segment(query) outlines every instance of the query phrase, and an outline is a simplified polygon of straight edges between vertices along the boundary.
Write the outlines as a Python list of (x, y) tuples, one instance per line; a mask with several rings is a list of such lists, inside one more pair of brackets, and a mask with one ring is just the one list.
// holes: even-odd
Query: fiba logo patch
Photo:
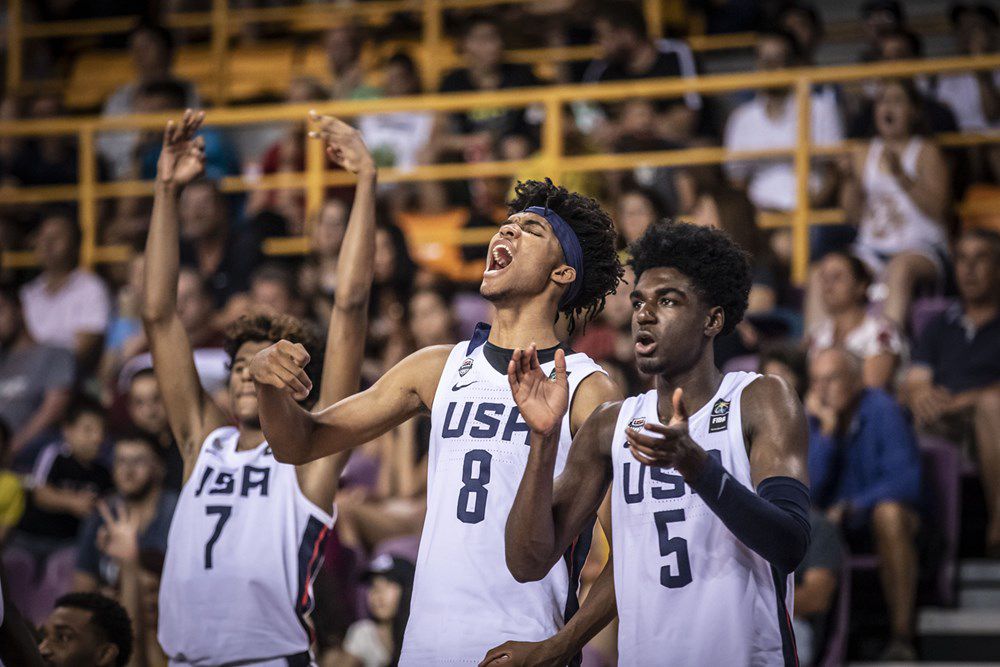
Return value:
[(458, 372), (460, 377), (464, 377), (472, 368), (473, 364), (473, 360), (470, 358), (466, 358), (463, 362), (459, 368)]
[(730, 410), (730, 402), (719, 398), (713, 406), (710, 419), (709, 433), (724, 431), (728, 428), (728, 421)]
[[(556, 372), (554, 368), (549, 374), (548, 376), (548, 380), (553, 381), (556, 377)], [(567, 379), (570, 375), (572, 371), (567, 371), (566, 373)]]
[(627, 428), (634, 429), (640, 429), (644, 426), (645, 422), (645, 418), (635, 418), (630, 421)]

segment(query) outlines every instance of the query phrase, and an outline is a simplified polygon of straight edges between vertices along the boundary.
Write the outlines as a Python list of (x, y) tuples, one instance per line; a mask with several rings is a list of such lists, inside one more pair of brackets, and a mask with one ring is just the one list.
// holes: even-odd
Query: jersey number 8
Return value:
[[(473, 524), (484, 521), (488, 491), (486, 487), (490, 480), (490, 475), (492, 455), (488, 451), (482, 450), (471, 450), (465, 455), (462, 478), (463, 484), (458, 497), (457, 514), (458, 519), (464, 523)], [(469, 508), (470, 497), (474, 499), (472, 509)], [(475, 465), (478, 461), (478, 471)]]

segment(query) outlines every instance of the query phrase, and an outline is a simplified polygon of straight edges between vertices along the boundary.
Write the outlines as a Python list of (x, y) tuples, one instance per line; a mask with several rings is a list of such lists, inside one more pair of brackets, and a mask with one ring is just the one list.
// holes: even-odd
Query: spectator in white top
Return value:
[(74, 353), (81, 377), (86, 376), (94, 367), (102, 349), (103, 337), (109, 321), (111, 305), (108, 291), (102, 280), (92, 273), (77, 266), (81, 241), (81, 232), (77, 223), (66, 211), (53, 211), (43, 218), (36, 237), (35, 250), (43, 272), (21, 289), (21, 298), (25, 319), (29, 333), (39, 343), (68, 349)]
[(910, 80), (892, 80), (884, 83), (877, 97), (874, 112), (877, 136), (854, 152), (844, 164), (846, 176), (841, 194), (841, 203), (849, 220), (858, 223), (858, 236), (853, 252), (873, 270), (876, 280), (885, 285), (884, 315), (903, 328), (914, 291), (919, 284), (936, 283), (941, 284), (946, 274), (947, 242), (945, 219), (950, 200), (950, 177), (948, 167), (940, 150), (934, 143), (921, 137), (922, 125), (919, 93)]
[[(1000, 118), (1000, 70), (982, 70), (975, 72), (965, 72), (941, 75), (938, 81), (937, 94), (938, 99), (951, 107), (962, 131), (976, 131), (996, 127)], [(986, 4), (972, 5), (958, 4), (952, 9), (951, 16), (959, 53), (966, 55), (986, 55), (996, 52), (998, 43), (998, 17), (996, 11)]]
[[(752, 150), (794, 147), (797, 134), (797, 108), (795, 97), (789, 87), (760, 90), (754, 99), (739, 106), (730, 115), (725, 129), (724, 146), (730, 150)], [(731, 162), (726, 165), (727, 176), (736, 188), (745, 189), (751, 201), (760, 209), (788, 211), (796, 207), (796, 180), (791, 158), (746, 162)], [(796, 40), (787, 32), (775, 30), (759, 33), (757, 48), (757, 70), (770, 71), (786, 68), (801, 60)], [(843, 139), (843, 128), (837, 107), (830, 96), (813, 95), (811, 106), (811, 135), (814, 145), (825, 145), (837, 143)], [(821, 205), (834, 194), (837, 182), (835, 170), (829, 162), (819, 162), (810, 172), (810, 200), (813, 205)]]
[(0, 419), (11, 431), (9, 450), (13, 455), (36, 439), (45, 435), (58, 424), (70, 402), (75, 375), (73, 354), (65, 350), (37, 343), (28, 332), (25, 326), (20, 300), (15, 291), (5, 289), (0, 292)]
[[(139, 92), (146, 84), (167, 81), (175, 81), (183, 87), (186, 99), (184, 104), (185, 108), (199, 108), (200, 100), (192, 82), (176, 80), (171, 74), (174, 46), (172, 35), (165, 27), (144, 22), (132, 30), (129, 39), (129, 47), (135, 73), (135, 80), (120, 87), (107, 99), (101, 113), (105, 116), (115, 116), (138, 112), (135, 103)], [(112, 178), (118, 180), (134, 177), (135, 154), (140, 142), (140, 131), (103, 134), (98, 137), (98, 149), (109, 165)]]
[(889, 389), (895, 372), (905, 351), (905, 345), (897, 327), (885, 318), (868, 312), (867, 291), (871, 283), (871, 275), (864, 263), (846, 252), (831, 252), (821, 260), (817, 269), (819, 296), (825, 319), (810, 331), (806, 341), (810, 357), (829, 348), (842, 347), (863, 360), (863, 377), (866, 387)]
[(398, 664), (404, 629), (408, 619), (414, 572), (414, 565), (405, 559), (385, 554), (374, 558), (362, 580), (369, 584), (367, 599), (370, 618), (357, 621), (348, 628), (343, 645), (343, 650), (349, 657), (346, 663), (363, 667), (387, 667)]
[[(429, 141), (434, 124), (434, 114), (430, 112), (404, 112), (364, 115), (359, 120), (359, 128), (366, 144), (372, 153), (378, 167), (394, 167), (404, 170), (411, 170), (418, 164), (418, 157)], [(388, 60), (385, 69), (385, 77), (382, 89), (387, 98), (421, 94), (421, 83), (414, 60), (404, 53), (397, 53)]]

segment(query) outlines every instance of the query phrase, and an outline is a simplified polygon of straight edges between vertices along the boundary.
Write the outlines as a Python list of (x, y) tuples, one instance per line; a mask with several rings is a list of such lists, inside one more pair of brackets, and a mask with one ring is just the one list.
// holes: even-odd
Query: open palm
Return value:
[(540, 368), (536, 347), (533, 343), (527, 350), (516, 349), (508, 366), (508, 380), (516, 403), (524, 420), (532, 430), (539, 433), (552, 434), (558, 431), (568, 406), (569, 390), (566, 368), (565, 352), (557, 350), (555, 356), (555, 377), (551, 381)]
[(321, 115), (314, 111), (310, 111), (310, 120), (316, 129), (310, 131), (308, 136), (324, 141), (326, 153), (337, 165), (352, 173), (373, 172), (375, 168), (374, 161), (358, 130), (333, 116)]
[(195, 136), (205, 117), (204, 112), (195, 112), (189, 109), (184, 114), (179, 126), (173, 121), (168, 122), (164, 135), (163, 144), (157, 167), (157, 177), (161, 182), (172, 183), (183, 186), (199, 176), (205, 170), (204, 138)]

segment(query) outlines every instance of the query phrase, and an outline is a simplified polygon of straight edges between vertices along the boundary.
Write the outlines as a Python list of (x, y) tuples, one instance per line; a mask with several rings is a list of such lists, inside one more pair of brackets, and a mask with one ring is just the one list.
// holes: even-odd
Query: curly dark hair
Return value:
[(702, 299), (711, 305), (721, 307), (724, 312), (724, 324), (720, 336), (730, 333), (742, 319), (748, 305), (748, 298), (752, 283), (750, 257), (728, 234), (721, 230), (684, 223), (664, 221), (650, 226), (643, 236), (630, 245), (631, 263), (637, 281), (646, 270), (661, 267), (675, 268), (691, 280)]
[(275, 343), (281, 340), (286, 340), (304, 345), (311, 358), (311, 362), (306, 368), (307, 374), (313, 382), (313, 390), (310, 395), (303, 403), (310, 403), (314, 398), (319, 386), (319, 371), (322, 367), (322, 348), (320, 339), (314, 327), (292, 316), (257, 311), (241, 317), (227, 327), (225, 334), (224, 348), (229, 358), (229, 364), (232, 365), (240, 348), (247, 342)]
[(105, 640), (115, 645), (119, 649), (115, 662), (116, 667), (123, 667), (127, 664), (133, 649), (133, 633), (132, 624), (126, 611), (118, 602), (99, 593), (87, 592), (85, 593), (72, 593), (64, 595), (55, 601), (55, 607), (78, 609), (92, 613), (90, 623), (96, 627)]
[(625, 272), (615, 249), (616, 233), (611, 216), (593, 199), (558, 186), (547, 178), (543, 181), (530, 180), (516, 183), (514, 200), (508, 202), (508, 214), (514, 214), (532, 206), (542, 206), (558, 214), (574, 231), (580, 243), (583, 256), (583, 270), (582, 283), (578, 295), (559, 310), (568, 318), (570, 334), (575, 330), (578, 318), (585, 324), (594, 318), (604, 307), (607, 295), (614, 293)]

